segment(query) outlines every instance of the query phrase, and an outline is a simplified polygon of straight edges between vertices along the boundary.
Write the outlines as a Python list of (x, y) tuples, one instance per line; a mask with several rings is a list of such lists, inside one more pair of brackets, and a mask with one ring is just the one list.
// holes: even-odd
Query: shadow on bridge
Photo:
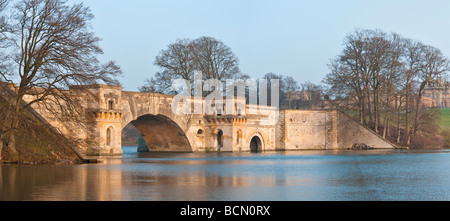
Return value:
[(125, 126), (122, 132), (122, 141), (127, 140), (124, 144), (131, 143), (138, 146), (138, 152), (149, 152), (147, 151), (156, 152), (193, 152), (192, 148), (186, 135), (176, 122), (173, 121), (169, 118), (163, 115), (154, 115), (148, 114), (139, 117), (135, 120), (131, 121), (127, 126)]

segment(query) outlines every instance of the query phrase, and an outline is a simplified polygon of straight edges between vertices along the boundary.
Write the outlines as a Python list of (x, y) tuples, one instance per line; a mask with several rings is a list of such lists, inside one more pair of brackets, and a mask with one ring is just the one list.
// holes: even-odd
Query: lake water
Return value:
[(0, 201), (20, 201), (24, 200), (43, 201), (53, 200), (64, 201), (190, 201), (353, 201), (450, 201), (450, 150), (432, 151), (385, 150), (355, 151), (309, 151), (287, 152), (242, 153), (136, 153), (136, 147), (123, 147), (124, 155), (120, 157), (107, 158), (104, 163), (99, 164), (26, 166), (18, 165), (0, 165)]

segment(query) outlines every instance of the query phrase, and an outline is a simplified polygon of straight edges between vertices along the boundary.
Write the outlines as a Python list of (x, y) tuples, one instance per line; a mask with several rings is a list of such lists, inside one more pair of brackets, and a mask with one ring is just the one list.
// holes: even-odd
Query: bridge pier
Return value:
[(121, 92), (122, 88), (120, 86), (102, 85), (89, 85), (82, 88), (88, 90), (94, 95), (95, 99), (87, 101), (86, 111), (89, 119), (91, 119), (90, 128), (93, 128), (87, 133), (88, 147), (86, 153), (87, 155), (102, 156), (110, 156), (123, 155), (121, 138), (123, 115), (121, 107)]

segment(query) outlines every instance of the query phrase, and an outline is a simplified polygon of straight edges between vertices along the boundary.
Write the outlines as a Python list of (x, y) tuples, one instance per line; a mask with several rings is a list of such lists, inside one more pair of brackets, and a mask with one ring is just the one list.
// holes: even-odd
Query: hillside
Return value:
[(440, 117), (440, 122), (439, 120), (438, 124), (442, 130), (450, 132), (450, 108), (444, 108), (440, 109), (441, 114)]
[[(25, 164), (44, 164), (67, 163), (78, 163), (82, 161), (79, 158), (69, 145), (70, 145), (65, 138), (36, 117), (30, 110), (23, 110), (21, 117), (21, 123), (19, 127), (19, 135), (17, 138), (17, 150), (18, 154), (14, 156), (9, 153), (6, 148), (2, 148), (2, 155), (1, 162)], [(0, 109), (4, 107), (5, 103), (4, 99), (0, 98)]]

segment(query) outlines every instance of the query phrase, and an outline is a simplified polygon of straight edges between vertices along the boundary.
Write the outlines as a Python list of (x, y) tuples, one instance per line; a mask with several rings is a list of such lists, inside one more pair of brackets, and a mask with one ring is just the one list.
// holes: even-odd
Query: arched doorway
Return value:
[(114, 129), (112, 127), (108, 127), (106, 131), (106, 146), (113, 146), (114, 144)]
[(239, 128), (237, 131), (237, 137), (236, 141), (237, 145), (239, 145), (242, 139), (242, 132)]
[(223, 147), (223, 134), (222, 130), (219, 130), (217, 134), (217, 143), (219, 148)]
[(250, 146), (250, 151), (253, 152), (259, 152), (263, 150), (262, 143), (261, 139), (259, 138), (261, 137), (255, 136), (251, 139)]

